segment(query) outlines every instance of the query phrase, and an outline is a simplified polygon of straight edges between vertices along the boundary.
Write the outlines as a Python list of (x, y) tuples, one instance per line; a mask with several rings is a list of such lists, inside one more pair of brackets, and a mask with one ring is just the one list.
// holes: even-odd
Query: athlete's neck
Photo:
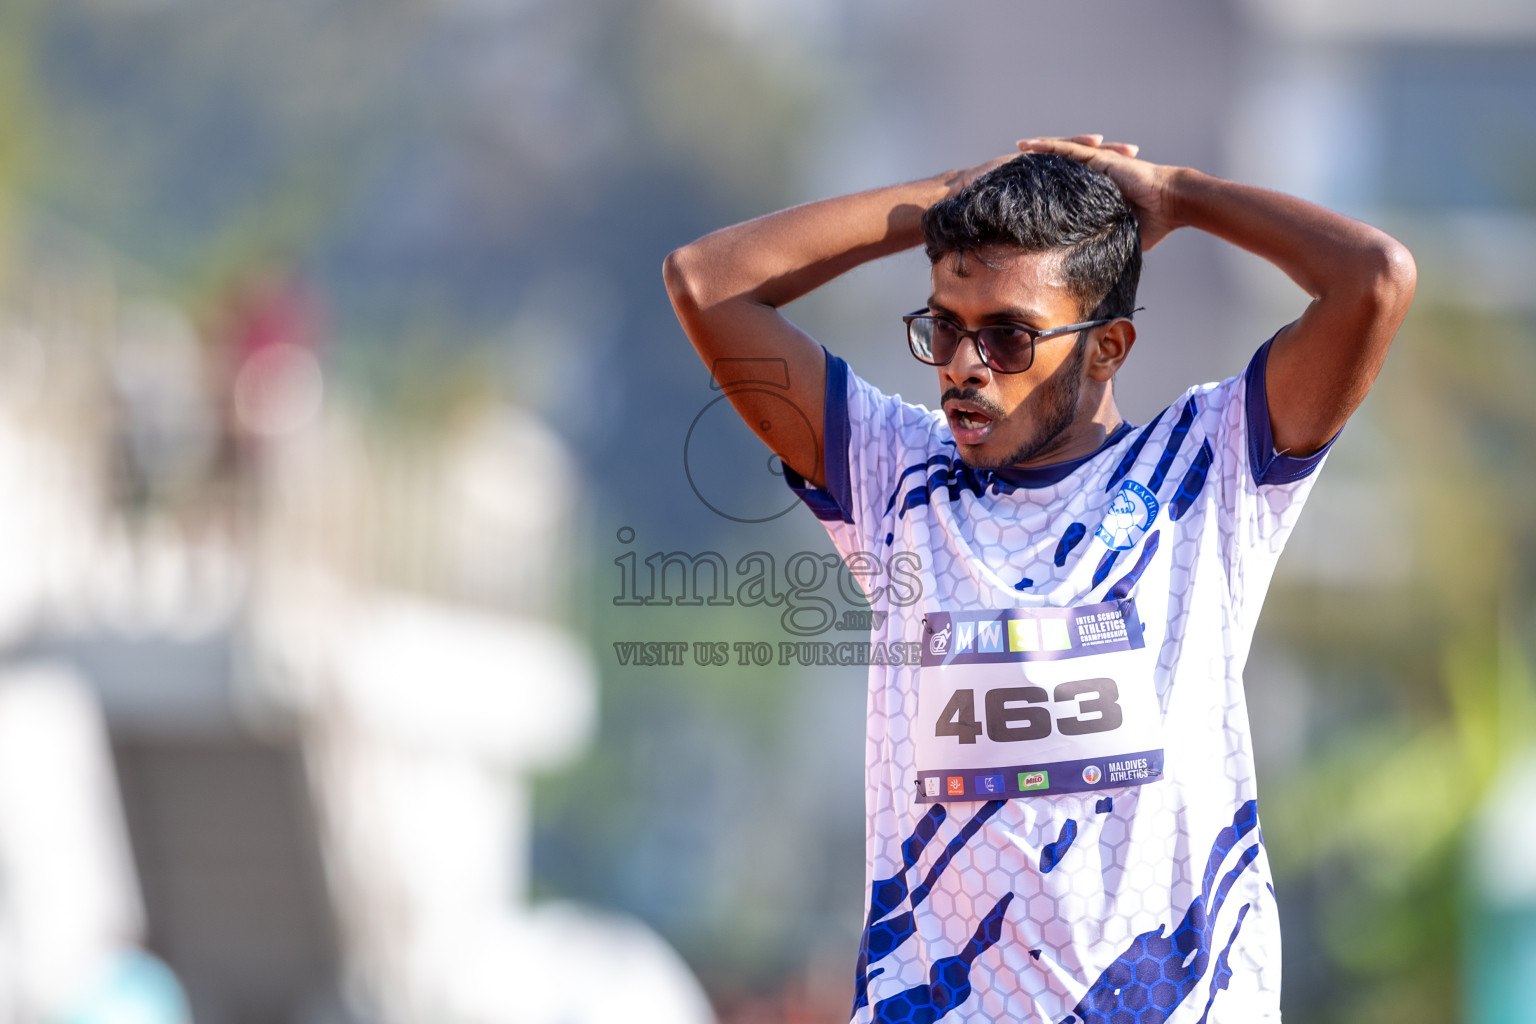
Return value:
[(1112, 387), (1105, 386), (1097, 402), (1091, 400), (1087, 393), (1083, 393), (1076, 418), (1053, 442), (1027, 461), (1016, 464), (1017, 468), (1034, 469), (1069, 461), (1091, 455), (1103, 446), (1108, 437), (1121, 427), (1124, 421), (1115, 402)]

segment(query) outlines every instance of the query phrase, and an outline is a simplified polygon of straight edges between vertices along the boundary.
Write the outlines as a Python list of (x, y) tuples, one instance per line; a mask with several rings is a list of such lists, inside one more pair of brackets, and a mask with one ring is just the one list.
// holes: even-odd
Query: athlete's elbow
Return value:
[(698, 266), (699, 260), (693, 246), (689, 245), (670, 252), (663, 262), (663, 279), (669, 296), (675, 308), (680, 310), (686, 308), (696, 309), (700, 306), (701, 277)]
[(1417, 274), (1416, 264), (1410, 251), (1401, 243), (1392, 238), (1384, 254), (1386, 266), (1382, 275), (1387, 289), (1395, 300), (1404, 310), (1411, 301), (1416, 288)]
[(1371, 304), (1380, 315), (1400, 317), (1405, 314), (1415, 292), (1417, 275), (1416, 265), (1411, 253), (1401, 242), (1383, 234), (1371, 254), (1366, 290)]

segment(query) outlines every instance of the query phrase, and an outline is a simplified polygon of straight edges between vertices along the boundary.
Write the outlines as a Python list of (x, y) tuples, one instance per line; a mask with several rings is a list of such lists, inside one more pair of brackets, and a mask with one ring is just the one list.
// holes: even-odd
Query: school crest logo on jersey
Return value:
[(1126, 550), (1134, 547), (1155, 519), (1159, 509), (1159, 504), (1154, 494), (1138, 482), (1127, 479), (1116, 494), (1096, 533), (1097, 538), (1113, 550)]

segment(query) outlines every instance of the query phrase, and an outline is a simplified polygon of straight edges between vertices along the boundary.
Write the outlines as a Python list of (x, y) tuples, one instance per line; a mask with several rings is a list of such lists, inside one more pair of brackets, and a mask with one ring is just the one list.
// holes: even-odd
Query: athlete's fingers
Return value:
[(1017, 145), (1022, 152), (1053, 152), (1080, 160), (1086, 161), (1100, 152), (1099, 146), (1057, 138), (1034, 138), (1022, 140)]
[(1104, 137), (1100, 134), (1082, 134), (1070, 137), (1039, 137), (1023, 140), (1018, 143), (1020, 149), (1026, 149), (1026, 143), (1035, 144), (1066, 144), (1097, 148), (1102, 144)]
[(1052, 137), (1033, 138), (1019, 141), (1018, 148), (1022, 151), (1056, 152), (1082, 160), (1087, 160), (1091, 154), (1085, 154), (1082, 150), (1108, 151), (1134, 159), (1139, 152), (1139, 145), (1119, 142), (1102, 142), (1102, 135), (1081, 135), (1070, 138)]

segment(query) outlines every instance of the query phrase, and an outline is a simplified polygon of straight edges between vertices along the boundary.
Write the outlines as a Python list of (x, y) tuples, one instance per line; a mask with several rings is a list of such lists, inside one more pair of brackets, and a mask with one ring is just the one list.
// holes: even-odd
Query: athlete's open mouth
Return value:
[(995, 422), (994, 418), (971, 403), (962, 401), (953, 401), (945, 405), (945, 411), (957, 443), (967, 445), (979, 444), (991, 430)]

